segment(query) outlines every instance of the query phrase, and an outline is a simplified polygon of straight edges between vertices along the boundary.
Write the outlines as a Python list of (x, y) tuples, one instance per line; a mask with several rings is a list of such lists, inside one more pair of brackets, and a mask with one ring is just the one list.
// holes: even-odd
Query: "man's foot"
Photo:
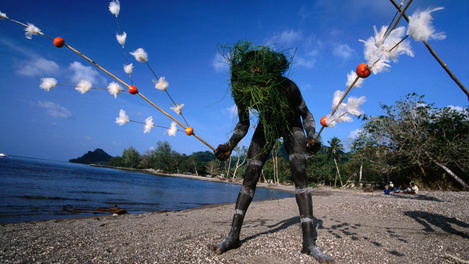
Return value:
[(326, 263), (330, 264), (331, 263), (335, 263), (335, 260), (330, 256), (322, 252), (316, 247), (312, 245), (305, 247), (301, 250), (301, 253), (304, 253), (309, 255), (315, 258), (318, 262), (322, 263)]
[(217, 244), (212, 246), (212, 250), (216, 252), (217, 254), (221, 254), (229, 250), (237, 248), (241, 245), (239, 238), (233, 238), (233, 237), (229, 235), (229, 236), (224, 239), (224, 240)]

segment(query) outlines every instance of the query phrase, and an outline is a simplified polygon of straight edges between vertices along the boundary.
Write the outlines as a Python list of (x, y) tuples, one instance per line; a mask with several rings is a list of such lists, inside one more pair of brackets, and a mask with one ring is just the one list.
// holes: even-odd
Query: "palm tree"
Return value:
[(332, 157), (334, 161), (336, 169), (336, 175), (334, 183), (334, 187), (336, 187), (337, 180), (337, 176), (338, 176), (342, 187), (342, 185), (343, 185), (337, 160), (340, 160), (342, 154), (344, 150), (344, 148), (342, 144), (340, 139), (336, 137), (334, 137), (329, 141), (328, 142), (330, 146), (329, 153), (330, 157)]

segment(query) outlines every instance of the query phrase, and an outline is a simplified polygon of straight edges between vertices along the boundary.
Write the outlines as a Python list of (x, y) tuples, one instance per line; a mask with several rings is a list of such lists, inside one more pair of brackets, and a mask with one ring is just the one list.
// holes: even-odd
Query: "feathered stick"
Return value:
[[(432, 55), (438, 62), (453, 80), (461, 89), (466, 95), (469, 101), (469, 92), (466, 88), (458, 79), (449, 68), (441, 59), (438, 55), (433, 49), (427, 41), (428, 40), (422, 40), (422, 41)], [(409, 18), (401, 8), (396, 2), (395, 0), (390, 0), (391, 2), (395, 7), (402, 15), (407, 22), (409, 22)]]
[(154, 103), (138, 91), (137, 87), (129, 85), (107, 70), (82, 53), (75, 49), (67, 43), (66, 43), (64, 39), (60, 37), (57, 37), (53, 39), (45, 34), (35, 26), (31, 24), (27, 25), (23, 23), (13, 19), (7, 17), (5, 13), (0, 12), (0, 19), (7, 19), (22, 26), (26, 28), (26, 37), (28, 38), (34, 35), (41, 35), (53, 41), (54, 46), (59, 48), (66, 47), (88, 61), (96, 67), (104, 72), (126, 87), (128, 88), (129, 93), (134, 95), (137, 94), (154, 107), (162, 113), (171, 119), (177, 124), (184, 128), (186, 135), (192, 135), (211, 149), (215, 152), (215, 148), (213, 147), (193, 132), (193, 128), (188, 126), (184, 125), (175, 118)]
[(137, 121), (129, 119), (128, 115), (127, 115), (125, 110), (121, 109), (119, 112), (119, 116), (117, 117), (115, 122), (120, 126), (122, 126), (127, 123), (131, 122), (144, 125), (144, 133), (149, 133), (151, 129), (155, 127), (167, 129), (167, 133), (171, 136), (175, 136), (176, 131), (183, 132), (183, 131), (176, 128), (174, 121), (170, 127), (163, 126), (159, 125), (155, 125), (153, 121), (153, 117), (151, 116), (145, 119), (145, 122)]
[(41, 78), (40, 88), (48, 92), (53, 88), (57, 86), (71, 87), (75, 87), (75, 88), (79, 93), (84, 94), (93, 89), (94, 90), (106, 90), (112, 95), (113, 95), (116, 99), (118, 94), (122, 92), (126, 92), (126, 91), (122, 89), (122, 87), (115, 82), (111, 82), (108, 86), (107, 88), (101, 88), (93, 87), (91, 82), (87, 80), (82, 80), (77, 84), (76, 85), (59, 83), (58, 82), (55, 78)]
[(164, 91), (171, 101), (175, 107), (171, 107), (176, 113), (182, 117), (188, 127), (188, 123), (182, 112), (182, 108), (185, 104), (180, 104), (180, 105), (175, 102), (167, 90), (169, 84), (168, 83), (165, 78), (166, 77), (159, 77), (152, 68), (150, 64), (148, 62), (148, 55), (144, 49), (140, 48), (138, 48), (138, 49), (132, 52), (130, 52), (138, 62), (145, 63), (147, 67), (153, 75), (157, 80), (157, 81), (153, 80), (154, 84), (155, 84), (155, 88), (161, 91)]
[[(388, 27), (382, 27), (380, 31), (374, 28), (375, 36), (370, 38), (366, 41), (361, 41), (365, 43), (365, 57), (369, 63), (362, 63), (356, 68), (355, 75), (353, 72), (348, 75), (347, 87), (346, 92), (336, 91), (333, 102), (333, 108), (331, 112), (320, 120), (322, 126), (316, 137), (318, 139), (325, 127), (332, 127), (338, 122), (351, 121), (349, 114), (358, 116), (364, 113), (358, 107), (365, 101), (365, 97), (356, 98), (350, 97), (346, 105), (342, 102), (354, 86), (361, 86), (363, 79), (368, 77), (373, 72), (376, 74), (390, 66), (386, 63), (391, 59), (395, 61), (398, 55), (404, 53), (413, 56), (410, 46), (405, 41), (409, 35), (402, 37), (404, 31), (404, 27), (395, 28), (401, 16), (399, 16), (394, 25), (392, 30), (388, 30)], [(406, 6), (407, 9), (412, 1), (409, 1)], [(396, 14), (392, 20), (394, 21)]]
[(127, 36), (127, 32), (122, 32), (120, 25), (119, 18), (120, 8), (120, 4), (119, 0), (114, 0), (109, 3), (109, 11), (115, 16), (116, 20), (117, 29), (116, 38), (117, 42), (121, 45), (123, 52), (123, 56), (126, 63), (123, 68), (124, 68), (125, 73), (129, 75), (129, 79), (131, 84), (133, 85), (132, 73), (133, 71), (133, 64), (129, 62), (128, 58), (127, 57), (127, 52), (125, 46)]

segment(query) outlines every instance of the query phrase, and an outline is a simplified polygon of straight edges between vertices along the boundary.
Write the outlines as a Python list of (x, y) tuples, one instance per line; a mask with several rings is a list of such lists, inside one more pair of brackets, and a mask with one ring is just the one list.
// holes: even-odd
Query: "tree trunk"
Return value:
[(197, 167), (195, 162), (193, 162), (195, 172), (198, 177), (198, 174)]
[(363, 163), (362, 161), (360, 165), (359, 176), (358, 185), (360, 185), (360, 183), (362, 180), (363, 167)]
[(224, 177), (228, 178), (230, 173), (231, 167), (231, 155), (229, 158), (228, 166), (226, 170), (226, 176)]
[(341, 186), (343, 185), (342, 178), (341, 180), (340, 171), (336, 160), (334, 157), (334, 161), (336, 168), (337, 171), (334, 184), (334, 187), (336, 187), (337, 178), (337, 174), (338, 175), (340, 182)]
[(234, 179), (236, 175), (239, 163), (239, 156), (235, 165), (235, 168), (233, 174), (232, 179)]
[(463, 186), (464, 190), (469, 190), (469, 185), (468, 185), (460, 178), (453, 172), (447, 167), (446, 166), (442, 164), (430, 157), (429, 157), (435, 164), (444, 170), (449, 174), (459, 183)]
[(272, 156), (273, 168), (273, 181), (275, 185), (277, 182), (276, 168), (275, 165), (276, 165), (275, 160), (275, 155)]

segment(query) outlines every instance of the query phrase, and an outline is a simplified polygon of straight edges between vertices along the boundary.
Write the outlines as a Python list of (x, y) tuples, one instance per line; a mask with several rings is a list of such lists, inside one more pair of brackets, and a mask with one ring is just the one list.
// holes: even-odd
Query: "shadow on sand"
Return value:
[[(361, 240), (366, 241), (371, 244), (378, 247), (384, 247), (381, 243), (363, 235), (359, 230), (363, 226), (360, 224), (352, 224), (344, 222), (330, 218), (331, 221), (337, 223), (327, 227), (323, 225), (323, 220), (313, 217), (314, 228), (313, 229), (313, 237), (316, 242), (318, 236), (317, 231), (319, 229), (325, 230), (336, 238), (341, 239), (346, 236), (353, 240)], [(241, 244), (258, 237), (263, 235), (276, 233), (293, 225), (298, 225), (299, 231), (300, 233), (300, 222), (299, 217), (292, 217), (271, 225), (266, 225), (266, 219), (258, 219), (257, 221), (259, 226), (264, 226), (269, 228), (269, 230), (252, 235), (245, 238), (241, 240)], [(385, 228), (387, 233), (390, 237), (399, 241), (403, 243), (408, 243), (408, 241), (399, 235), (394, 232), (391, 228)], [(395, 250), (388, 250), (388, 253), (400, 257), (405, 255)]]
[[(456, 235), (463, 237), (461, 238), (469, 239), (469, 224), (456, 219), (457, 218), (451, 218), (438, 214), (431, 213), (422, 211), (405, 211), (404, 214), (405, 215), (412, 218), (417, 222), (423, 226), (423, 231), (428, 232), (436, 232), (436, 230), (432, 228), (432, 225), (438, 227), (445, 232)], [(462, 228), (467, 228), (468, 230), (464, 232), (458, 230), (454, 228), (451, 224), (458, 226)]]
[(398, 193), (400, 194), (393, 194), (392, 196), (393, 198), (404, 199), (421, 200), (426, 201), (430, 201), (443, 202), (443, 201), (437, 198), (425, 195), (419, 194), (411, 195), (413, 194), (402, 194)]

